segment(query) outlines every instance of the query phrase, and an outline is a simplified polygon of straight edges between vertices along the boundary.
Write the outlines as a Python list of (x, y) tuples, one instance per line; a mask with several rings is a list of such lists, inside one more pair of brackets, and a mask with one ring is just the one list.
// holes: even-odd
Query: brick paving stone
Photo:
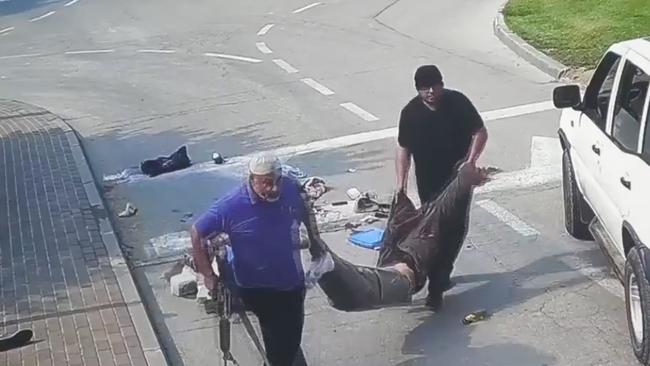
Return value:
[(25, 328), (33, 328), (36, 343), (21, 348), (0, 353), (0, 365), (38, 366), (51, 365), (146, 365), (145, 358), (108, 257), (107, 251), (101, 239), (99, 225), (85, 191), (66, 133), (69, 129), (59, 118), (42, 109), (18, 102), (0, 100), (0, 335)]

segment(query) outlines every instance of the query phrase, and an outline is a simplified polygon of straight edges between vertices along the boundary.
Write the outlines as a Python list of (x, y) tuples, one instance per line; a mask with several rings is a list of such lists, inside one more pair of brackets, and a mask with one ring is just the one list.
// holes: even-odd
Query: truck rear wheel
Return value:
[(567, 232), (576, 239), (585, 240), (592, 240), (593, 238), (589, 230), (588, 223), (584, 223), (581, 218), (580, 208), (584, 199), (577, 186), (569, 153), (566, 149), (563, 153), (562, 163), (563, 171), (563, 193), (564, 199), (565, 225)]

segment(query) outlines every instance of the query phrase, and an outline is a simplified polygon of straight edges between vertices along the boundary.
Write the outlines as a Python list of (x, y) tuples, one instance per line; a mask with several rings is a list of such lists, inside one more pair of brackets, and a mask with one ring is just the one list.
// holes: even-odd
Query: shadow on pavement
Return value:
[[(555, 357), (526, 344), (504, 343), (476, 347), (471, 345), (471, 337), (474, 327), (460, 324), (462, 316), (478, 309), (486, 309), (491, 315), (523, 303), (538, 296), (564, 288), (569, 288), (587, 282), (588, 278), (578, 273), (567, 280), (554, 282), (550, 285), (533, 288), (522, 288), (519, 284), (543, 275), (575, 271), (560, 259), (566, 255), (561, 254), (542, 258), (524, 267), (511, 272), (458, 276), (453, 279), (460, 285), (470, 283), (483, 283), (466, 291), (449, 294), (445, 297), (442, 312), (433, 314), (423, 308), (414, 308), (409, 312), (423, 314), (422, 323), (410, 332), (406, 337), (402, 347), (402, 354), (417, 356), (395, 366), (454, 365), (514, 366), (527, 365), (544, 365), (555, 364)], [(587, 258), (591, 252), (599, 252), (595, 249), (581, 253), (581, 257)], [(499, 320), (487, 318), (486, 322)], [(415, 305), (423, 305), (421, 301)]]
[(61, 0), (0, 0), (0, 16), (4, 16), (11, 15), (28, 11), (36, 9), (45, 6), (64, 2)]

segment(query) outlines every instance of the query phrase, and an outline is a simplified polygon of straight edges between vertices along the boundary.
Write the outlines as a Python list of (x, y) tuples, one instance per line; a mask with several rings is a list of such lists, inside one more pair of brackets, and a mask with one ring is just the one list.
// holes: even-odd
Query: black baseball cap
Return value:
[(415, 73), (415, 85), (417, 89), (421, 88), (430, 87), (435, 85), (442, 84), (443, 78), (441, 73), (437, 66), (433, 65), (423, 65), (418, 68)]

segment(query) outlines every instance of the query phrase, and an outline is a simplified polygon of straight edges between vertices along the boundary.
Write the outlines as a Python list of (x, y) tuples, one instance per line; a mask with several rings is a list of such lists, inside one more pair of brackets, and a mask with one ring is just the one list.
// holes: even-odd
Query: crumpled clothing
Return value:
[(305, 283), (307, 289), (312, 288), (316, 285), (323, 275), (334, 270), (335, 264), (332, 257), (330, 253), (326, 253), (326, 254), (320, 257), (312, 259), (308, 269), (305, 274)]
[(168, 157), (159, 157), (155, 159), (146, 160), (140, 164), (141, 171), (146, 175), (153, 177), (163, 174), (186, 168), (191, 165), (191, 161), (188, 155), (186, 146), (182, 146)]
[(311, 177), (306, 179), (302, 186), (303, 189), (310, 199), (316, 200), (325, 194), (328, 190), (324, 180), (319, 177)]

